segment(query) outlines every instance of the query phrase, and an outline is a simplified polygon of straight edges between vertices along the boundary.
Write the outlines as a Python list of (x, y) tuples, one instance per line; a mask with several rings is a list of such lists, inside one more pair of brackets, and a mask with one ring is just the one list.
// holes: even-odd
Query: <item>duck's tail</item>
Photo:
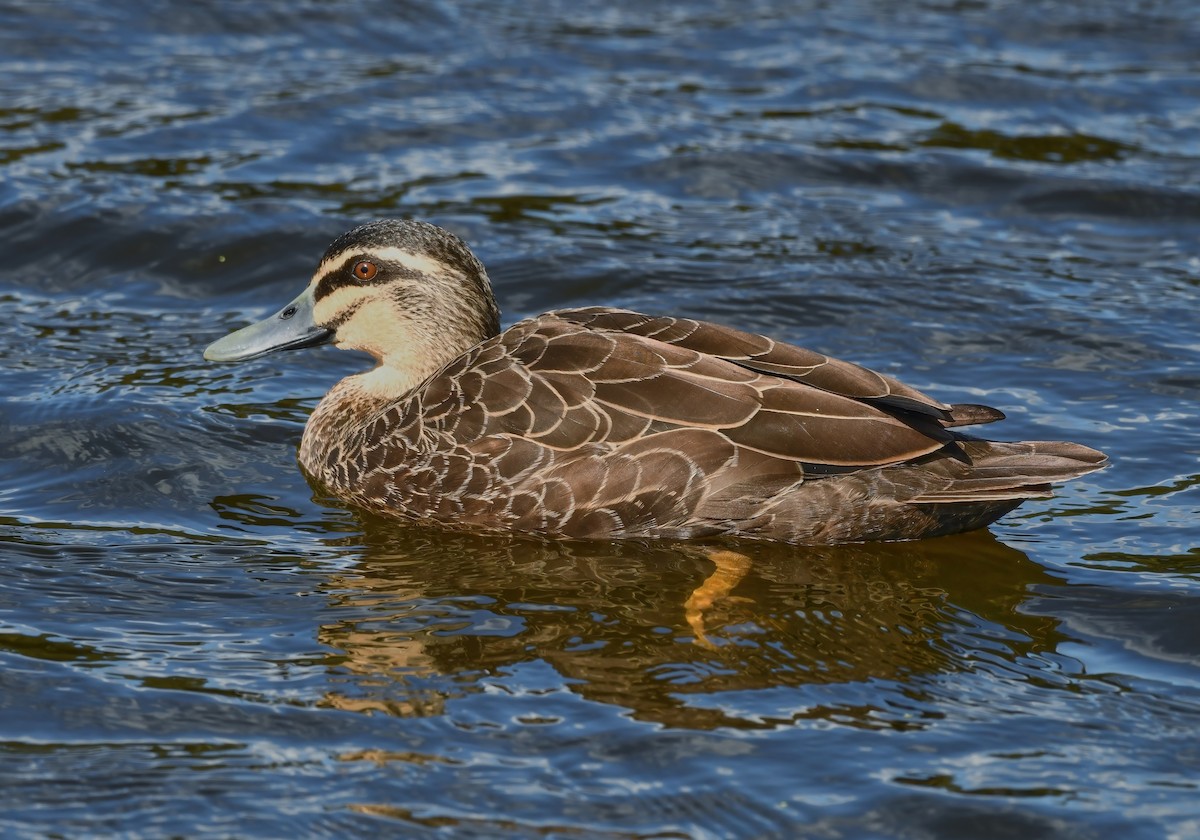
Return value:
[(1076, 443), (1047, 441), (1003, 442), (963, 439), (956, 442), (966, 458), (932, 457), (915, 471), (912, 493), (900, 498), (909, 504), (958, 503), (1043, 498), (1051, 495), (1051, 484), (1075, 478), (1102, 468), (1107, 462), (1107, 457), (1097, 450)]
[[(1102, 453), (1082, 445), (1063, 442), (996, 442), (960, 437), (946, 447), (914, 462), (808, 479), (755, 500), (743, 499), (731, 531), (740, 535), (810, 544), (913, 539), (957, 533), (984, 527), (1029, 499), (1051, 496), (1051, 485), (1095, 471), (1108, 461)], [(729, 499), (712, 498), (705, 513), (730, 515), (736, 509)]]

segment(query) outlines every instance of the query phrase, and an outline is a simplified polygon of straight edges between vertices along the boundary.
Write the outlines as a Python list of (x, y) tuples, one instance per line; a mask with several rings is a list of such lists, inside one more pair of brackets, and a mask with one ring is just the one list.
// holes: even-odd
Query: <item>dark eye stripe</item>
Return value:
[(314, 293), (314, 300), (320, 300), (340, 288), (357, 284), (353, 276), (348, 270), (352, 258), (347, 258), (337, 267), (327, 272), (318, 283)]
[[(362, 287), (384, 285), (399, 279), (418, 279), (426, 276), (420, 271), (404, 264), (380, 260), (369, 254), (361, 254), (348, 257), (335, 267), (327, 271), (318, 282), (314, 292), (314, 301), (318, 301), (339, 289), (348, 286)], [(357, 277), (354, 270), (360, 262), (369, 262), (376, 267), (376, 273), (369, 279)]]

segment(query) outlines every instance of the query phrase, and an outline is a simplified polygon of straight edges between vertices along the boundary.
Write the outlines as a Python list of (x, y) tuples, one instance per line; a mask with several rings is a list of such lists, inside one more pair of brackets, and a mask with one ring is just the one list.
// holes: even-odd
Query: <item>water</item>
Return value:
[[(568, 3), (87, 3), (0, 3), (0, 832), (6, 836), (343, 836), (385, 832), (418, 837), (1188, 837), (1200, 833), (1200, 406), (1197, 294), (1200, 283), (1200, 19), (1191, 3), (1054, 3)], [(312, 494), (295, 465), (295, 445), (315, 399), (364, 360), (328, 348), (231, 367), (203, 363), (205, 344), (294, 297), (329, 240), (352, 224), (389, 214), (428, 218), (463, 235), (489, 267), (508, 320), (555, 307), (604, 303), (724, 321), (870, 365), (945, 399), (989, 402), (1010, 414), (997, 436), (1072, 439), (1108, 451), (1114, 464), (976, 534), (910, 544), (819, 549), (745, 546), (754, 563), (726, 598), (689, 617), (688, 600), (714, 566), (686, 544), (568, 545), (450, 535), (373, 521)]]

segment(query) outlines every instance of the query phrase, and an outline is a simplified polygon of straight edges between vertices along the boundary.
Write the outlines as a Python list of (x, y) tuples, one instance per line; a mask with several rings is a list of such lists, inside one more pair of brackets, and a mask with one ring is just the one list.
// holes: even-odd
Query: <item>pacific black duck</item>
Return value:
[(1029, 499), (1049, 496), (1051, 483), (1093, 472), (1107, 461), (1099, 451), (1066, 442), (992, 442), (963, 435), (954, 428), (1003, 419), (995, 408), (944, 404), (883, 374), (768, 338), (711, 323), (603, 307), (560, 310), (522, 321), (501, 332), (498, 311), (485, 268), (460, 239), (434, 225), (412, 220), (383, 220), (357, 227), (331, 243), (306, 290), (277, 314), (217, 341), (204, 352), (209, 361), (238, 361), (327, 342), (368, 352), (379, 361), (374, 370), (342, 379), (320, 402), (305, 427), (298, 457), (308, 475), (338, 497), (373, 513), (458, 527), (574, 538), (699, 538), (725, 535), (812, 544), (928, 537), (980, 528)]

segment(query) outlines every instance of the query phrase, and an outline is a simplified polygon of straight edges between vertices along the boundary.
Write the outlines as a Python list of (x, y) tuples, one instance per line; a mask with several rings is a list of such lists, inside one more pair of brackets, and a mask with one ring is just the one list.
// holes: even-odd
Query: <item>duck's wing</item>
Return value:
[(633, 334), (727, 360), (747, 369), (790, 379), (828, 392), (889, 409), (913, 412), (931, 417), (948, 426), (984, 423), (1002, 419), (1004, 414), (985, 406), (945, 404), (893, 378), (866, 368), (763, 336), (704, 321), (666, 316), (650, 316), (627, 310), (598, 307), (554, 311), (557, 317), (595, 329)]
[(422, 426), (465, 445), (496, 436), (516, 438), (562, 454), (626, 446), (661, 431), (695, 430), (712, 443), (710, 449), (734, 451), (759, 474), (835, 471), (904, 462), (934, 452), (955, 439), (943, 427), (952, 416), (951, 409), (899, 383), (865, 369), (755, 336), (699, 322), (659, 319), (614, 310), (575, 310), (522, 321), (441, 371), (418, 394)]

